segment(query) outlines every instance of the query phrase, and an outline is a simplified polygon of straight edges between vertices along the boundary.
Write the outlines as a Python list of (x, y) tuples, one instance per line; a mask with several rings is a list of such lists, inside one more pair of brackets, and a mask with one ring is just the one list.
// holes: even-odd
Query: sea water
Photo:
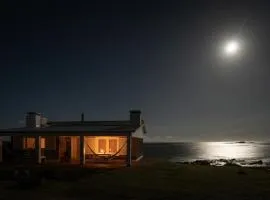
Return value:
[(208, 161), (212, 165), (217, 165), (221, 166), (226, 164), (228, 160), (229, 161), (241, 166), (253, 166), (259, 167), (266, 166), (270, 166), (270, 143), (266, 142), (252, 142), (235, 141), (231, 142), (208, 142), (174, 143), (148, 143), (144, 144), (144, 154), (146, 158), (154, 158), (165, 159), (169, 161), (178, 163), (185, 162), (193, 162), (197, 160), (201, 160)]

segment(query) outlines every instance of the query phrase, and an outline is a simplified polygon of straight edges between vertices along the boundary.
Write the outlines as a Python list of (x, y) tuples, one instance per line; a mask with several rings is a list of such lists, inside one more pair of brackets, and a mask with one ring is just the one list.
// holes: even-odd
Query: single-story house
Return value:
[(4, 129), (0, 130), (0, 136), (11, 136), (12, 150), (17, 157), (30, 160), (35, 159), (37, 163), (48, 162), (52, 161), (72, 163), (79, 163), (83, 165), (87, 162), (95, 162), (115, 160), (122, 160), (126, 162), (127, 166), (131, 166), (132, 160), (140, 160), (143, 156), (143, 137), (146, 132), (145, 124), (141, 117), (141, 112), (138, 110), (131, 110), (129, 120), (113, 121), (84, 121), (84, 114), (81, 115), (81, 119), (77, 121), (50, 121), (39, 113), (35, 112), (28, 112), (25, 119), (25, 127)]

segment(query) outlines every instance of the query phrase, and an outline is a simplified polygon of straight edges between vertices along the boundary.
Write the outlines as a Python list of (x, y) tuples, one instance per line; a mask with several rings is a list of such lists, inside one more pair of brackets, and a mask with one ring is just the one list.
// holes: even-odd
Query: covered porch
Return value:
[(94, 164), (95, 163), (105, 164), (106, 163), (111, 164), (115, 163), (120, 164), (122, 163), (128, 166), (131, 166), (132, 160), (131, 152), (132, 138), (132, 132), (128, 131), (121, 132), (119, 131), (115, 132), (111, 131), (106, 133), (102, 132), (89, 132), (83, 131), (79, 132), (71, 131), (56, 131), (54, 132), (46, 130), (40, 129), (33, 130), (25, 131), (10, 131), (8, 135), (12, 135), (12, 138), (21, 138), (16, 142), (22, 145), (23, 154), (29, 154), (31, 160), (39, 164), (45, 163), (80, 164), (81, 166)]
[[(103, 162), (120, 161), (124, 162), (127, 158), (128, 153), (127, 150), (127, 143), (128, 139), (127, 136), (83, 136), (84, 148), (83, 153), (84, 151), (84, 157), (85, 163), (92, 163), (97, 162), (101, 163)], [(61, 136), (58, 138), (59, 154), (59, 158), (61, 163), (68, 163), (70, 162), (75, 163), (80, 161), (80, 151), (81, 153), (80, 146), (81, 140), (80, 136)]]

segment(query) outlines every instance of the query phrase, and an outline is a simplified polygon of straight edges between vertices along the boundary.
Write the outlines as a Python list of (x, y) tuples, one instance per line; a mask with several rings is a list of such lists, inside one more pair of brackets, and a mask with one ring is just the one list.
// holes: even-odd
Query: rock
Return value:
[(224, 165), (225, 166), (238, 166), (239, 168), (239, 165), (235, 163), (229, 162)]
[(219, 160), (212, 160), (210, 163), (210, 165), (215, 166), (224, 166), (227, 162), (227, 160), (221, 159)]
[(226, 159), (218, 159), (217, 161), (221, 162), (228, 163), (228, 160)]
[(206, 160), (197, 160), (193, 162), (192, 163), (192, 164), (201, 165), (210, 165), (210, 161)]
[(251, 165), (262, 165), (263, 163), (263, 161), (261, 160), (252, 162), (248, 163)]
[(190, 163), (186, 161), (187, 162), (182, 162), (182, 164), (190, 164)]
[(191, 164), (191, 163), (187, 161), (182, 161), (184, 162), (176, 162), (176, 164), (181, 164), (179, 165), (184, 164), (186, 165), (187, 164)]

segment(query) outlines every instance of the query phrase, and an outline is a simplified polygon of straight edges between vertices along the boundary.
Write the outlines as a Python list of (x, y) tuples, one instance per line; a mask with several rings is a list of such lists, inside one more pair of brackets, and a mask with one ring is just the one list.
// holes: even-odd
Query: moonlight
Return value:
[(239, 43), (236, 41), (231, 41), (227, 42), (224, 46), (224, 52), (228, 55), (234, 55), (238, 53), (240, 46), (239, 48)]

